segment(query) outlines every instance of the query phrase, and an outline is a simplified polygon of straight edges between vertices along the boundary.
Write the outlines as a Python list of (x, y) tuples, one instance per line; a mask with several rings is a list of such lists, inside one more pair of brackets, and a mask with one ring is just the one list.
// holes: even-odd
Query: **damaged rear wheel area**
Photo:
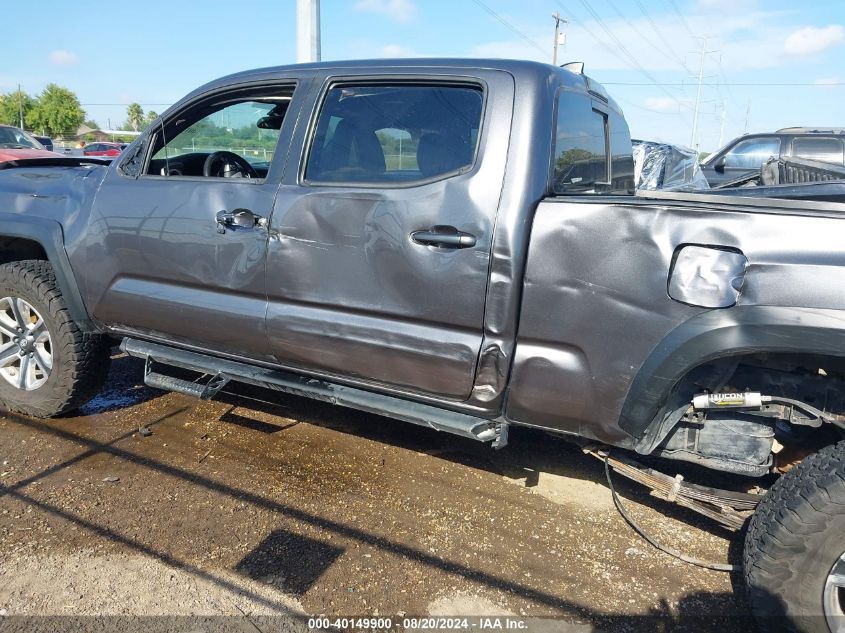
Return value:
[(696, 368), (674, 390), (673, 416), (661, 441), (650, 455), (702, 464), (716, 470), (754, 477), (779, 475), (752, 513), (744, 541), (743, 568), (751, 608), (764, 631), (797, 631), (803, 633), (845, 633), (845, 415), (845, 361), (840, 358), (809, 355), (763, 353), (719, 360)]
[(786, 631), (799, 631), (803, 633), (839, 633), (845, 630), (845, 465), (845, 440), (808, 457), (777, 481), (762, 500), (750, 521), (744, 545), (744, 571), (751, 607), (763, 630)]
[(720, 471), (755, 477), (788, 472), (805, 457), (845, 438), (845, 359), (810, 355), (762, 353), (722, 359), (694, 368), (672, 391), (670, 410), (664, 416), (662, 437), (654, 448), (641, 451), (656, 456), (695, 463)]

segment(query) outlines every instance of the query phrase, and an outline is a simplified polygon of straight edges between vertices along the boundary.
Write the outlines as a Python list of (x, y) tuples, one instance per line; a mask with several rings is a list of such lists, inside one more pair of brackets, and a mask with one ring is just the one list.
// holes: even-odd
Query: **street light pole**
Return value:
[(297, 63), (303, 63), (320, 61), (321, 57), (320, 24), (320, 11), (319, 0), (297, 0), (296, 11), (297, 37), (297, 53), (296, 57)]

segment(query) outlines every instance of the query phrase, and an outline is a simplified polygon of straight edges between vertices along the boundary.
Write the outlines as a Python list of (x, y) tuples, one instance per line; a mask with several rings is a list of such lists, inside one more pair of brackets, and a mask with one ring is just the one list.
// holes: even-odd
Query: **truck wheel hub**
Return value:
[(845, 627), (845, 554), (844, 552), (831, 569), (825, 584), (824, 597), (824, 608), (828, 623), (832, 631), (838, 631), (844, 629), (839, 627)]
[(52, 342), (50, 334), (40, 313), (26, 300), (16, 297), (0, 297), (0, 376), (13, 386), (19, 389), (30, 391), (37, 389), (46, 382), (51, 372), (53, 363)]

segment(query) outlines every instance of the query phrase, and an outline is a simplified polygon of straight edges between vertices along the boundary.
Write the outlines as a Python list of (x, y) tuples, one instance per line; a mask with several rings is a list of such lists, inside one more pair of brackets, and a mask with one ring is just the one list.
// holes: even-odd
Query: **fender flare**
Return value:
[(693, 368), (716, 359), (761, 352), (814, 354), (845, 357), (845, 311), (826, 309), (768, 306), (740, 306), (723, 310), (713, 310), (691, 318), (673, 330), (659, 342), (639, 370), (630, 387), (620, 414), (619, 426), (638, 441), (637, 451), (648, 452), (660, 441), (664, 418), (668, 413), (668, 401), (673, 388)]
[(64, 300), (73, 319), (83, 331), (90, 331), (94, 329), (89, 315), (86, 309), (67, 254), (64, 247), (64, 234), (62, 226), (59, 222), (38, 216), (25, 216), (20, 214), (0, 213), (0, 237), (10, 237), (31, 240), (38, 243), (42, 248), (52, 266)]

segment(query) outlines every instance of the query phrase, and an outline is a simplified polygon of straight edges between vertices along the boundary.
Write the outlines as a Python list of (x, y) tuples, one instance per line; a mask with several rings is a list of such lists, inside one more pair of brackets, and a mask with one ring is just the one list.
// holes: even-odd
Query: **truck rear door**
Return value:
[[(471, 392), (481, 341), (492, 236), (503, 179), (514, 84), (510, 74), (493, 71), (462, 77), (423, 72), (409, 74), (406, 67), (397, 75), (325, 76), (308, 126), (299, 125), (298, 142), (303, 149), (298, 170), (290, 160), (271, 220), (267, 270), (269, 348), (279, 362), (365, 382), (462, 400)], [(498, 136), (493, 152), (490, 138)]]

